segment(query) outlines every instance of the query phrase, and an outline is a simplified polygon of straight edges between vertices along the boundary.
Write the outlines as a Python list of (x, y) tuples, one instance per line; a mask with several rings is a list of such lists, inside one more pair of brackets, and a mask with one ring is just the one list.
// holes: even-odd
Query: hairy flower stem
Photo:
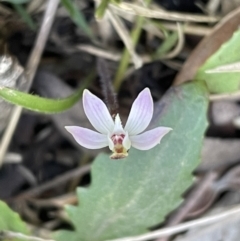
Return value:
[(104, 59), (98, 58), (97, 61), (97, 68), (98, 74), (100, 78), (99, 80), (100, 80), (102, 91), (103, 94), (105, 99), (105, 102), (111, 115), (112, 116), (116, 116), (116, 115), (118, 112), (118, 107), (119, 107), (115, 91), (114, 90), (110, 73), (107, 63)]
[[(125, 74), (127, 67), (128, 67), (130, 55), (127, 49), (128, 48), (125, 48), (122, 56), (120, 62), (116, 75), (114, 81), (114, 87), (116, 92), (118, 92)], [(142, 28), (145, 18), (140, 16), (138, 17), (137, 18), (135, 24), (132, 30), (131, 34), (132, 42), (135, 47), (138, 42), (139, 38), (142, 31)], [(151, 0), (146, 0), (145, 3), (147, 7), (150, 4)]]

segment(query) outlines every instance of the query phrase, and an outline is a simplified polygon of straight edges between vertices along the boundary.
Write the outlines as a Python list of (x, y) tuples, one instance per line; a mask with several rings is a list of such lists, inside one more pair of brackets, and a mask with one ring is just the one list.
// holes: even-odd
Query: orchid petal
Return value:
[(129, 132), (129, 135), (136, 135), (140, 133), (146, 129), (150, 122), (152, 118), (153, 114), (153, 101), (149, 88), (145, 88), (138, 96), (134, 102), (131, 109), (127, 122), (124, 129)]
[(131, 143), (134, 148), (141, 150), (148, 150), (159, 144), (161, 140), (168, 132), (172, 130), (171, 128), (165, 127), (158, 127), (156, 128), (151, 130), (135, 136), (130, 136)]
[(76, 126), (65, 126), (66, 130), (73, 135), (73, 136), (77, 143), (86, 148), (91, 149), (99, 149), (108, 146), (108, 140), (107, 136), (96, 132), (89, 129)]
[(123, 144), (122, 142), (123, 147), (127, 150), (129, 150), (131, 146), (131, 142), (127, 131), (125, 134), (125, 136), (123, 140)]
[(107, 134), (112, 131), (114, 127), (114, 123), (112, 118), (106, 106), (103, 101), (89, 91), (88, 90), (84, 90), (83, 95), (83, 104), (84, 110), (90, 122), (96, 130), (100, 132), (100, 133)]

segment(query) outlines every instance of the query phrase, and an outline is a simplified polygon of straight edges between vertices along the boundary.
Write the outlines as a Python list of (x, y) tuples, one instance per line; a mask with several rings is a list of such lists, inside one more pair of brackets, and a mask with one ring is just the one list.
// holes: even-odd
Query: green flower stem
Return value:
[[(125, 48), (122, 56), (120, 62), (113, 84), (116, 92), (118, 92), (125, 74), (127, 68), (129, 63), (130, 55), (127, 49)], [(142, 28), (145, 18), (140, 16), (138, 18), (137, 16), (136, 22), (131, 33), (132, 42), (135, 47), (138, 42), (139, 38), (142, 31)], [(146, 6), (148, 6), (150, 4), (151, 0), (146, 0)]]
[(97, 19), (101, 19), (104, 15), (105, 11), (107, 8), (110, 1), (111, 0), (102, 0), (100, 4), (96, 10), (95, 15)]

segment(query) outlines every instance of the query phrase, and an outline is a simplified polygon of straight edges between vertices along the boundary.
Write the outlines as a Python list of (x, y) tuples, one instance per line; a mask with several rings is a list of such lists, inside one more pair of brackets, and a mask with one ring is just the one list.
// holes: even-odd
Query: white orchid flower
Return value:
[(131, 146), (140, 150), (148, 150), (156, 146), (167, 133), (173, 129), (166, 127), (160, 127), (144, 132), (151, 120), (153, 115), (153, 100), (149, 88), (145, 88), (142, 92), (141, 91), (133, 104), (127, 121), (125, 127), (123, 128), (119, 114), (117, 114), (113, 120), (109, 112), (107, 107), (101, 99), (91, 93), (89, 90), (85, 89), (83, 93), (83, 106), (87, 117), (92, 125), (98, 132), (93, 131), (89, 129), (76, 126), (66, 126), (67, 131), (71, 133), (78, 144), (89, 149), (99, 149), (108, 146), (113, 153), (110, 157), (112, 159), (120, 159), (128, 156), (128, 151)]

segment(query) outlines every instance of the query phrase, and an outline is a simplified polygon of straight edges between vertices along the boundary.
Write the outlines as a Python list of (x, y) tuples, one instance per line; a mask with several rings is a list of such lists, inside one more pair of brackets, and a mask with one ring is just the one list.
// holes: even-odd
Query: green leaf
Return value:
[(105, 11), (107, 8), (110, 1), (111, 0), (102, 0), (100, 4), (96, 10), (95, 13), (96, 18), (101, 19), (104, 15)]
[(66, 8), (70, 15), (70, 16), (75, 24), (83, 30), (91, 39), (94, 38), (93, 34), (85, 19), (84, 15), (82, 13), (78, 8), (75, 3), (71, 0), (61, 0), (62, 5)]
[(232, 38), (220, 47), (220, 49), (209, 58), (201, 67), (198, 71), (196, 75), (195, 79), (204, 80), (206, 81), (209, 91), (213, 93), (222, 93), (233, 92), (239, 90), (240, 82), (240, 73), (215, 73), (213, 74), (205, 73), (206, 70), (210, 70), (222, 65), (224, 65), (239, 61), (240, 60), (240, 56), (239, 52), (240, 48), (240, 29), (234, 33)]
[(47, 114), (50, 114), (62, 112), (70, 108), (81, 98), (83, 91), (89, 84), (92, 80), (95, 75), (96, 74), (90, 74), (84, 82), (82, 86), (73, 94), (66, 98), (60, 99), (55, 99), (45, 98), (23, 92), (9, 88), (5, 87), (0, 87), (0, 97), (9, 102), (13, 104), (18, 105), (26, 109), (30, 110)]
[(181, 196), (187, 188), (191, 185), (193, 180), (192, 172), (199, 163), (203, 137), (207, 126), (206, 114), (208, 105), (208, 99), (206, 85), (202, 82), (193, 82), (171, 89), (159, 104), (158, 102), (155, 107), (155, 126), (163, 126), (172, 127), (173, 131), (166, 135), (158, 146), (148, 151), (140, 151), (133, 148), (130, 149), (129, 156), (125, 159), (116, 161), (110, 160), (108, 155), (104, 154), (99, 155), (93, 163), (91, 175), (93, 180), (89, 189), (82, 188), (78, 189), (79, 206), (75, 207), (71, 206), (67, 206), (67, 212), (75, 227), (75, 231), (61, 231), (56, 235), (57, 241), (99, 241), (135, 235), (147, 232), (149, 228), (154, 226), (162, 222), (167, 214), (178, 206), (182, 200)]
[(5, 202), (0, 201), (0, 230), (3, 231), (12, 231), (19, 232), (24, 234), (28, 234), (29, 232), (25, 223), (21, 220), (20, 216), (9, 208)]
[(0, 0), (0, 2), (7, 2), (15, 4), (21, 4), (26, 3), (32, 1), (30, 0)]
[(33, 20), (29, 14), (21, 4), (13, 4), (14, 7), (19, 14), (25, 22), (26, 22), (30, 29), (35, 30), (36, 30), (37, 26), (35, 22)]
[(160, 58), (166, 54), (174, 47), (177, 42), (178, 38), (178, 33), (179, 32), (175, 31), (169, 35), (168, 36), (164, 41), (159, 47), (156, 51), (156, 52), (153, 57), (155, 58), (153, 59), (157, 59)]

